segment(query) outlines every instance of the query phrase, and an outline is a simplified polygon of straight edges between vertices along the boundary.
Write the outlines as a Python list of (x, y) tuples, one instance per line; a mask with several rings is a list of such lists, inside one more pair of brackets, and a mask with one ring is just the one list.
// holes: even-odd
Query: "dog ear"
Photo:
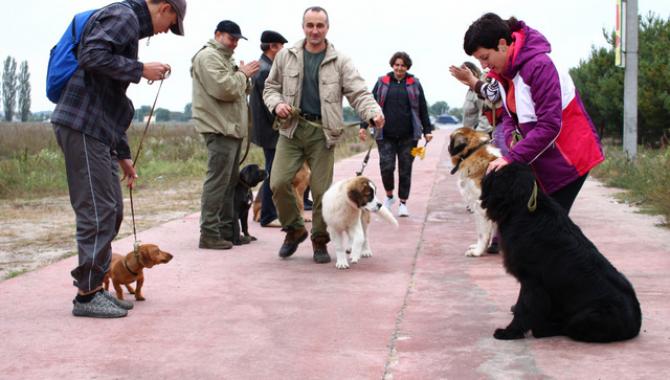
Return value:
[(364, 177), (357, 177), (355, 181), (351, 185), (348, 190), (347, 195), (350, 200), (359, 207), (365, 206), (369, 202), (370, 194), (373, 192), (369, 185), (369, 180)]
[(156, 245), (152, 244), (145, 244), (140, 246), (140, 250), (139, 255), (140, 253), (142, 263), (145, 267), (150, 268), (155, 264), (155, 258), (160, 251)]
[(457, 134), (454, 136), (452, 136), (448, 149), (449, 154), (452, 156), (456, 155), (463, 151), (467, 147), (468, 143), (467, 137), (462, 134)]

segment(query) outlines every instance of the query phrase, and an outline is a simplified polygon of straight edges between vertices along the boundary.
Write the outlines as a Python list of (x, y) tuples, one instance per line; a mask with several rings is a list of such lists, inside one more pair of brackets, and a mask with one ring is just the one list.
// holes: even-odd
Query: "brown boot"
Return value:
[(280, 249), (279, 254), (280, 257), (285, 258), (290, 257), (297, 249), (299, 244), (303, 242), (308, 236), (307, 230), (303, 227), (296, 229), (289, 229), (287, 230), (285, 239)]
[(327, 237), (318, 237), (312, 240), (313, 252), (313, 259), (315, 262), (320, 264), (329, 263), (331, 259), (327, 250), (327, 244), (329, 240)]
[(199, 248), (204, 249), (213, 249), (224, 250), (233, 248), (233, 243), (224, 239), (218, 237), (214, 237), (201, 234), (199, 242)]

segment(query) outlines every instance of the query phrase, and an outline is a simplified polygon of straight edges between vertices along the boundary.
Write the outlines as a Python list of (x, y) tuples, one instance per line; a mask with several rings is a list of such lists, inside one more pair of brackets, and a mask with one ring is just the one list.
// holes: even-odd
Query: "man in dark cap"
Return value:
[(275, 56), (283, 47), (287, 40), (280, 34), (274, 31), (266, 30), (261, 35), (261, 42), (260, 47), (263, 53), (260, 58), (260, 70), (252, 77), (253, 89), (250, 98), (250, 104), (253, 120), (253, 142), (263, 148), (265, 159), (265, 169), (268, 175), (261, 188), (261, 199), (260, 224), (264, 227), (282, 227), (277, 218), (277, 212), (272, 199), (272, 192), (269, 185), (271, 170), (278, 138), (278, 132), (273, 129), (274, 116), (267, 108), (263, 101), (263, 90)]
[(123, 217), (123, 200), (119, 176), (119, 167), (129, 188), (133, 188), (137, 176), (132, 160), (126, 132), (134, 116), (134, 106), (125, 94), (130, 83), (139, 83), (141, 79), (162, 80), (170, 70), (169, 64), (158, 62), (139, 62), (138, 57), (138, 40), (171, 30), (178, 35), (184, 35), (183, 21), (186, 11), (186, 0), (129, 0), (108, 5), (96, 11), (90, 18), (101, 22), (89, 22), (83, 32), (77, 58), (79, 66), (63, 90), (51, 118), (57, 141), (64, 154), (65, 166), (71, 203), (76, 216), (78, 266), (71, 273), (78, 291), (73, 303), (73, 316), (109, 318), (124, 317), (133, 306), (132, 302), (119, 300), (102, 288), (103, 278), (111, 263), (111, 243), (118, 233)]
[(193, 58), (191, 72), (193, 87), (192, 111), (197, 131), (203, 135), (208, 151), (208, 166), (201, 201), (200, 234), (199, 248), (210, 249), (231, 249), (234, 242), (246, 243), (250, 241), (249, 237), (239, 238), (234, 236), (233, 223), (237, 223), (234, 213), (234, 189), (238, 181), (241, 144), (248, 133), (248, 114), (247, 95), (251, 89), (250, 78), (260, 70), (258, 60), (246, 64), (242, 60), (238, 66), (232, 56), (240, 38), (246, 39), (242, 34), (239, 26), (234, 21), (224, 20), (217, 25), (214, 38), (209, 40), (205, 46), (199, 50)]

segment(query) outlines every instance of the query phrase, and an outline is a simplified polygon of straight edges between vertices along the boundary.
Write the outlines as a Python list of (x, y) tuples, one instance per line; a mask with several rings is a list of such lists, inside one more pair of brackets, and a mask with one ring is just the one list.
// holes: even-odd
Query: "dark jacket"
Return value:
[(130, 82), (139, 83), (142, 77), (143, 64), (137, 60), (139, 39), (153, 35), (153, 26), (148, 8), (143, 0), (129, 0), (122, 3), (114, 3), (95, 12), (85, 27), (78, 53), (79, 67), (66, 86), (51, 118), (52, 123), (71, 128), (109, 145), (111, 150), (115, 150), (119, 159), (131, 158), (126, 133), (134, 114), (134, 107), (130, 99), (126, 98), (126, 90)]
[[(411, 128), (411, 132), (407, 134), (415, 140), (419, 140), (421, 136), (432, 132), (433, 128), (430, 122), (427, 105), (423, 89), (418, 79), (411, 74), (407, 73), (403, 81), (408, 99), (409, 105)], [(372, 92), (375, 98), (384, 111), (387, 124), (393, 121), (393, 114), (399, 110), (390, 110), (385, 105), (388, 93), (394, 73), (391, 72), (386, 75), (379, 78)], [(378, 139), (383, 139), (385, 126), (376, 137)]]
[(252, 141), (257, 145), (266, 149), (275, 149), (279, 135), (278, 131), (272, 129), (274, 118), (273, 114), (268, 110), (263, 100), (263, 93), (265, 82), (272, 67), (272, 60), (263, 53), (259, 61), (260, 65), (260, 69), (252, 78), (253, 88), (250, 97), (250, 104), (253, 122), (253, 128)]

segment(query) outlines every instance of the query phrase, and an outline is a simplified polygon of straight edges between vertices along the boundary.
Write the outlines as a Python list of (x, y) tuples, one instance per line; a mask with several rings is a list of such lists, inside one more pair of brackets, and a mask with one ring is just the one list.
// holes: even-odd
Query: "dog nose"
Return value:
[(377, 201), (376, 208), (377, 211), (381, 209), (383, 205), (382, 203), (378, 202)]

